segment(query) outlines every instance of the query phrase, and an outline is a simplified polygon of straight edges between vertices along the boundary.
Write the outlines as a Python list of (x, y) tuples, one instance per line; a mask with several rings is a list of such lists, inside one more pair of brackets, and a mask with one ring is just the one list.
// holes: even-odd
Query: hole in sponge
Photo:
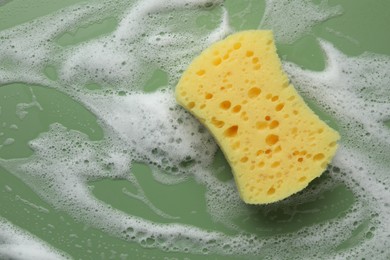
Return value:
[(284, 107), (284, 103), (282, 103), (278, 104), (275, 108), (275, 111), (281, 111)]
[(279, 121), (275, 120), (274, 120), (270, 123), (270, 127), (269, 125), (270, 129), (273, 129), (279, 126)]
[(201, 76), (205, 74), (205, 70), (200, 70), (195, 73), (199, 76)]
[(259, 168), (263, 168), (265, 166), (265, 162), (263, 161), (261, 161), (258, 165)]
[(220, 103), (220, 107), (225, 110), (229, 109), (231, 105), (231, 102), (227, 100), (224, 101)]
[(205, 95), (205, 99), (211, 99), (213, 96), (214, 95), (210, 93), (206, 93)]
[(248, 161), (248, 157), (245, 156), (243, 157), (239, 160), (243, 163), (247, 162)]
[(224, 131), (224, 136), (228, 137), (232, 137), (236, 136), (238, 131), (238, 126), (236, 125), (234, 125), (230, 127)]
[(313, 160), (316, 161), (323, 160), (325, 158), (324, 154), (320, 153), (319, 153), (315, 155), (314, 154)]
[(275, 168), (279, 167), (280, 163), (278, 160), (277, 162), (273, 162), (271, 165), (271, 168)]
[(302, 182), (303, 182), (308, 178), (304, 176), (298, 179), (300, 180), (297, 181)]
[(222, 61), (221, 58), (217, 58), (213, 60), (213, 65), (217, 66), (221, 64)]
[(260, 96), (261, 91), (262, 90), (256, 87), (254, 87), (252, 88), (248, 91), (248, 97), (250, 98), (254, 98), (258, 96), (259, 94)]
[(270, 195), (274, 194), (276, 190), (274, 189), (276, 188), (273, 187), (269, 188), (269, 190), (267, 192), (268, 195)]
[(249, 50), (246, 52), (246, 56), (249, 57), (253, 56), (254, 54), (254, 52)]
[(238, 42), (234, 44), (233, 47), (236, 51), (237, 50), (241, 48), (241, 44), (242, 43)]
[(267, 144), (271, 146), (276, 144), (279, 140), (279, 136), (277, 135), (271, 134), (267, 136), (265, 141), (266, 141)]
[(236, 149), (240, 148), (240, 141), (236, 141), (238, 142), (233, 143), (231, 147), (232, 147), (233, 150), (238, 150)]
[(225, 124), (224, 121), (217, 120), (214, 116), (213, 118), (212, 116), (211, 123), (218, 128), (222, 128), (224, 125)]
[(195, 102), (189, 102), (187, 106), (188, 106), (189, 109), (191, 109), (195, 107)]
[(291, 129), (291, 133), (293, 134), (297, 134), (298, 130), (295, 126), (294, 128)]
[(241, 105), (237, 105), (233, 107), (232, 110), (233, 113), (238, 113), (241, 109)]
[(241, 114), (241, 118), (245, 121), (248, 121), (249, 119), (248, 114), (247, 116), (247, 112), (243, 111)]
[(267, 122), (261, 121), (263, 122), (258, 122), (256, 123), (256, 127), (257, 129), (262, 130), (266, 128), (268, 124)]

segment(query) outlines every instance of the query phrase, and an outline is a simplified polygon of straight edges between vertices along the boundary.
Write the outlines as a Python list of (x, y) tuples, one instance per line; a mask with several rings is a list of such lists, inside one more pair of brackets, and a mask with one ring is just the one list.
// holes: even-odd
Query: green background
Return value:
[[(106, 233), (78, 222), (66, 213), (58, 211), (41, 199), (25, 184), (10, 173), (0, 167), (0, 215), (23, 229), (28, 231), (76, 259), (115, 259), (128, 256), (132, 258), (173, 257), (195, 259), (203, 256), (180, 253), (163, 252), (157, 249), (147, 249), (137, 244), (127, 242), (110, 236)], [(59, 122), (68, 128), (84, 132), (93, 140), (101, 140), (103, 135), (94, 115), (69, 97), (55, 90), (16, 83), (0, 87), (0, 132), (4, 132), (4, 136), (0, 136), (0, 143), (4, 142), (5, 136), (12, 136), (15, 140), (14, 144), (0, 148), (0, 157), (6, 159), (28, 157), (33, 153), (26, 143), (46, 131), (51, 123)], [(316, 40), (319, 37), (334, 43), (337, 48), (351, 56), (358, 55), (366, 51), (390, 55), (389, 13), (390, 1), (346, 0), (341, 1), (331, 0), (330, 5), (341, 4), (345, 13), (315, 26), (310, 33), (292, 44), (278, 44), (279, 55), (285, 60), (291, 61), (309, 70), (320, 70), (325, 67), (323, 54)], [(300, 205), (302, 212), (315, 208), (320, 210), (310, 213), (298, 213), (292, 217), (276, 206), (270, 212), (263, 207), (250, 206), (252, 214), (244, 219), (237, 219), (236, 223), (248, 231), (255, 232), (262, 236), (269, 236), (296, 231), (302, 227), (325, 221), (344, 214), (354, 201), (353, 194), (341, 184), (313, 202)], [(228, 233), (235, 233), (222, 225), (214, 222), (206, 211), (205, 188), (193, 180), (170, 186), (160, 184), (154, 180), (148, 167), (137, 163), (132, 170), (151, 201), (158, 202), (159, 208), (171, 215), (180, 216), (180, 222), (212, 230), (216, 229)], [(4, 2), (0, 7), (0, 31), (82, 1), (76, 0), (14, 0)], [(91, 190), (98, 199), (120, 210), (157, 222), (166, 223), (171, 222), (155, 214), (145, 205), (124, 195), (121, 191), (125, 186), (129, 190), (133, 187), (125, 181), (101, 180), (90, 184)], [(263, 1), (231, 1), (225, 3), (231, 18), (231, 23), (235, 30), (254, 29), (259, 25), (265, 6)], [(118, 25), (116, 19), (109, 18), (99, 23), (62, 35), (58, 40), (59, 45), (65, 45), (83, 41), (111, 31)], [(43, 109), (31, 108), (28, 115), (22, 120), (15, 115), (15, 104), (31, 102), (31, 88)], [(345, 242), (339, 249), (350, 246), (362, 239), (370, 237), (369, 226), (364, 223), (356, 228), (354, 237)], [(167, 83), (166, 75), (157, 70), (145, 85), (145, 91), (151, 91)], [(213, 165), (217, 169), (227, 164), (219, 151)], [(331, 28), (356, 40), (359, 44), (353, 44), (348, 38), (337, 36), (325, 28)], [(222, 180), (231, 178), (230, 169), (221, 172), (216, 170), (218, 177)], [(22, 201), (27, 200), (50, 211), (44, 212)], [(45, 72), (49, 78), (56, 78), (53, 68), (48, 67)], [(313, 182), (312, 186), (319, 185), (328, 177), (325, 173), (321, 178)], [(324, 119), (333, 120), (313, 107)], [(19, 125), (17, 130), (8, 128), (13, 124)], [(234, 15), (246, 11), (245, 17)], [(250, 3), (253, 8), (245, 9)]]

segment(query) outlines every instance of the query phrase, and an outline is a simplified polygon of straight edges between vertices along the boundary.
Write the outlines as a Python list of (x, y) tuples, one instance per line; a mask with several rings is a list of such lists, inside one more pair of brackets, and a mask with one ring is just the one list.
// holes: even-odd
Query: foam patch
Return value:
[(309, 33), (315, 25), (331, 18), (342, 14), (342, 10), (340, 6), (329, 6), (327, 1), (322, 0), (319, 5), (306, 0), (298, 0), (294, 1), (284, 0), (267, 0), (265, 12), (259, 26), (259, 29), (270, 29), (274, 31), (277, 41), (281, 43), (292, 43), (301, 37), (306, 33)]
[(55, 249), (54, 249), (42, 241), (35, 237), (23, 231), (2, 218), (0, 218), (0, 257), (3, 259), (21, 259), (19, 260), (35, 258), (33, 259), (52, 260), (50, 259), (60, 260), (71, 259), (66, 254)]

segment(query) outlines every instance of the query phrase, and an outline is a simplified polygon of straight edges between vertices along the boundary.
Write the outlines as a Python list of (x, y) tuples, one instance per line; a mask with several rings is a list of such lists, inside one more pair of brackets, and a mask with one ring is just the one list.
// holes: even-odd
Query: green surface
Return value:
[[(138, 244), (130, 243), (108, 235), (104, 232), (77, 222), (65, 212), (58, 211), (41, 199), (26, 185), (12, 174), (0, 167), (0, 215), (75, 258), (86, 259), (113, 258), (117, 259), (121, 256), (132, 256), (132, 259), (158, 257), (199, 258), (203, 257), (181, 253), (168, 253), (155, 249), (146, 249)], [(0, 87), (0, 131), (5, 133), (0, 138), (0, 144), (5, 141), (5, 136), (14, 138), (15, 142), (0, 149), (0, 157), (6, 159), (27, 157), (33, 154), (27, 143), (46, 130), (51, 123), (59, 122), (68, 128), (84, 132), (93, 140), (99, 140), (104, 136), (93, 114), (69, 97), (57, 91), (40, 86), (32, 86), (16, 83)], [(314, 27), (311, 34), (300, 39), (291, 45), (278, 44), (279, 53), (283, 59), (294, 62), (307, 69), (320, 70), (324, 67), (323, 55), (316, 41), (317, 36), (330, 41), (342, 51), (350, 55), (357, 55), (365, 51), (390, 54), (390, 38), (388, 33), (390, 1), (334, 1), (330, 4), (341, 4), (345, 10), (344, 14)], [(251, 214), (244, 218), (235, 219), (235, 223), (244, 229), (256, 233), (260, 236), (268, 236), (296, 231), (303, 227), (341, 216), (350, 208), (354, 201), (353, 195), (345, 186), (341, 185), (309, 203), (298, 205), (301, 213), (290, 216), (285, 205), (274, 205), (271, 210), (264, 206), (249, 206)], [(159, 208), (171, 215), (180, 217), (180, 222), (208, 229), (214, 229), (229, 233), (235, 233), (224, 226), (213, 221), (207, 212), (204, 194), (205, 188), (191, 179), (183, 183), (171, 186), (158, 183), (153, 179), (149, 167), (137, 163), (132, 170), (151, 201), (159, 204)], [(163, 223), (176, 222), (158, 216), (146, 206), (122, 193), (122, 189), (132, 190), (131, 184), (120, 180), (101, 180), (90, 183), (91, 191), (97, 198), (113, 207), (140, 217)], [(0, 31), (73, 4), (80, 0), (58, 0), (54, 1), (40, 0), (15, 0), (3, 2), (0, 6)], [(265, 5), (262, 1), (232, 1), (226, 1), (233, 27), (237, 30), (257, 28)], [(108, 18), (97, 24), (80, 28), (76, 31), (66, 33), (57, 39), (58, 44), (64, 46), (81, 42), (111, 32), (118, 23), (114, 18)], [(162, 70), (155, 70), (145, 85), (144, 91), (149, 92), (167, 84), (167, 75)], [(220, 151), (214, 162), (215, 173), (221, 181), (232, 178), (230, 171)], [(340, 248), (352, 246), (365, 236), (370, 236), (368, 232), (369, 225), (364, 223), (357, 226), (353, 237), (346, 241)], [(34, 94), (43, 108), (33, 107), (27, 109), (28, 114), (22, 119), (15, 114), (15, 106), (20, 103), (30, 103)], [(44, 72), (48, 78), (55, 80), (57, 76), (55, 67), (47, 67)], [(311, 189), (322, 184), (328, 177), (325, 175), (311, 184)], [(357, 44), (344, 37), (335, 35), (327, 27), (355, 39)], [(100, 87), (92, 82), (85, 87), (92, 90)], [(332, 118), (317, 110), (323, 118), (333, 122)], [(48, 210), (44, 210), (25, 203), (25, 200)], [(200, 27), (207, 21), (207, 17), (199, 20)], [(9, 128), (14, 124), (18, 125), (18, 129)], [(390, 128), (390, 120), (386, 123)], [(230, 258), (224, 256), (219, 259)]]

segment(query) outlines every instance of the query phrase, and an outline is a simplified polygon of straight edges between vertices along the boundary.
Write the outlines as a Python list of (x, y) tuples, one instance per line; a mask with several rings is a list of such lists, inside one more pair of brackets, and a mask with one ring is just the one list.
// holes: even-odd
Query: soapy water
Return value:
[(294, 1), (284, 0), (267, 0), (265, 12), (259, 26), (259, 29), (271, 29), (274, 31), (274, 35), (277, 41), (281, 43), (292, 43), (298, 39), (303, 35), (309, 33), (313, 27), (321, 22), (342, 14), (342, 8), (339, 6), (329, 6), (328, 1), (321, 0), (318, 5), (307, 0), (298, 0)]
[[(389, 166), (383, 163), (390, 151), (389, 130), (383, 123), (390, 115), (388, 80), (390, 57), (368, 53), (352, 58), (343, 55), (329, 43), (320, 40), (320, 45), (326, 56), (327, 68), (320, 72), (306, 71), (291, 63), (283, 63), (298, 91), (336, 119), (342, 138), (340, 148), (329, 170), (329, 178), (318, 186), (278, 203), (296, 207), (304, 202), (312, 201), (322, 193), (342, 183), (355, 194), (355, 202), (345, 214), (328, 221), (305, 227), (287, 236), (278, 234), (264, 238), (244, 231), (232, 221), (235, 217), (250, 214), (249, 210), (240, 200), (233, 180), (222, 182), (213, 175), (210, 167), (217, 147), (210, 135), (195, 119), (175, 104), (173, 92), (174, 84), (193, 57), (213, 42), (222, 38), (231, 32), (227, 12), (221, 1), (175, 1), (158, 2), (152, 1), (141, 1), (129, 6), (127, 2), (81, 4), (19, 26), (0, 32), (3, 43), (0, 49), (0, 85), (21, 82), (53, 88), (72, 97), (96, 115), (104, 132), (103, 140), (93, 141), (85, 134), (66, 128), (59, 123), (52, 124), (49, 130), (29, 143), (35, 154), (28, 158), (0, 160), (0, 165), (29, 185), (38, 195), (58, 210), (64, 210), (78, 220), (122, 239), (165, 250), (198, 253), (208, 253), (290, 257), (360, 257), (376, 255), (385, 259), (390, 230), (386, 224), (390, 211), (388, 184)], [(163, 183), (174, 184), (193, 177), (206, 188), (206, 199), (208, 211), (213, 219), (237, 231), (238, 235), (229, 235), (188, 225), (174, 223), (175, 218), (151, 203), (131, 171), (132, 162), (142, 162), (151, 166), (155, 179)], [(286, 4), (279, 5), (268, 0), (262, 24), (275, 30), (277, 40), (290, 42), (309, 30), (313, 25), (340, 13), (340, 8), (319, 7), (302, 0), (293, 7)], [(135, 185), (136, 192), (128, 194), (148, 205), (157, 215), (172, 220), (173, 224), (160, 224), (121, 212), (102, 203), (91, 194), (87, 182), (103, 178), (124, 179)], [(64, 33), (114, 15), (119, 21), (117, 28), (110, 34), (69, 46), (59, 46), (55, 39)], [(152, 71), (157, 68), (168, 74), (168, 85), (162, 89), (148, 94), (142, 92), (141, 87)], [(365, 221), (369, 221), (374, 236), (342, 251), (335, 250), (353, 235), (354, 229)], [(282, 12), (305, 10), (308, 16), (298, 21), (301, 26), (293, 35), (287, 33), (295, 23), (275, 21), (278, 11)], [(208, 30), (199, 29), (194, 22), (199, 13), (216, 10), (218, 14), (213, 28)], [(58, 75), (54, 81), (42, 73), (47, 66), (55, 67)], [(92, 91), (84, 86), (92, 82), (102, 87)], [(32, 91), (32, 104), (40, 106)], [(277, 206), (268, 205), (270, 211)]]
[(52, 248), (48, 245), (36, 238), (31, 236), (13, 225), (2, 218), (0, 218), (0, 259), (22, 259), (20, 260), (36, 259), (48, 260), (55, 259), (71, 259), (64, 253), (59, 251)]

